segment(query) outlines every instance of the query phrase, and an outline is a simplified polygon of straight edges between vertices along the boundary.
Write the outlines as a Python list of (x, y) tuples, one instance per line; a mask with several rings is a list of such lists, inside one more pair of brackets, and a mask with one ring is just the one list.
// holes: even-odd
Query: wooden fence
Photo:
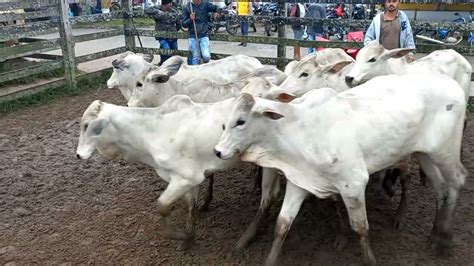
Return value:
[[(190, 51), (184, 50), (165, 50), (156, 48), (138, 47), (135, 41), (135, 36), (152, 37), (162, 37), (186, 39), (188, 34), (184, 32), (158, 32), (146, 29), (135, 29), (132, 18), (144, 17), (142, 12), (132, 12), (132, 0), (121, 0), (122, 11), (105, 14), (88, 15), (79, 17), (69, 18), (66, 0), (6, 0), (0, 3), (0, 22), (10, 22), (7, 26), (0, 27), (0, 42), (10, 39), (17, 39), (21, 45), (0, 48), (0, 62), (22, 57), (35, 57), (47, 60), (29, 67), (0, 72), (0, 84), (6, 82), (54, 70), (65, 69), (65, 81), (72, 90), (76, 88), (77, 78), (88, 76), (77, 73), (77, 64), (130, 51), (161, 55), (168, 54), (188, 56)], [(225, 17), (229, 20), (263, 23), (268, 21), (279, 26), (278, 38), (270, 37), (217, 34), (211, 35), (211, 41), (244, 42), (262, 44), (277, 45), (277, 57), (256, 57), (263, 63), (283, 67), (291, 60), (286, 58), (285, 47), (297, 45), (301, 47), (338, 47), (343, 48), (360, 47), (362, 43), (348, 42), (320, 42), (285, 38), (285, 26), (297, 21), (304, 23), (320, 22), (326, 25), (331, 25), (363, 29), (367, 28), (371, 21), (365, 20), (342, 20), (293, 18), (283, 17), (247, 16), (249, 17)], [(123, 35), (125, 39), (125, 46), (77, 57), (74, 51), (75, 43), (111, 37)], [(110, 27), (104, 32), (76, 36), (72, 34), (71, 25), (80, 22), (97, 22), (111, 19), (115, 20), (119, 19), (123, 21), (122, 26), (115, 28)], [(411, 21), (412, 27), (417, 28), (435, 29), (439, 27), (455, 28), (464, 32), (474, 31), (474, 26), (470, 23), (462, 25), (446, 22)], [(15, 98), (29, 92), (3, 91), (0, 87), (0, 100)], [(418, 52), (426, 53), (447, 47), (440, 45), (427, 45), (417, 45)], [(464, 55), (474, 55), (474, 49), (466, 46), (449, 47)], [(35, 38), (37, 35), (59, 31), (59, 38), (43, 40)], [(62, 56), (54, 56), (41, 54), (56, 49), (62, 49)], [(211, 55), (213, 59), (223, 58), (229, 55), (213, 53)], [(280, 9), (285, 10), (285, 0), (278, 0)], [(14, 10), (28, 8), (29, 12), (15, 13)], [(12, 24), (11, 21), (25, 20), (24, 24)], [(369, 0), (361, 2), (375, 2)], [(38, 88), (30, 90), (36, 92)], [(32, 20), (45, 19), (40, 21)]]

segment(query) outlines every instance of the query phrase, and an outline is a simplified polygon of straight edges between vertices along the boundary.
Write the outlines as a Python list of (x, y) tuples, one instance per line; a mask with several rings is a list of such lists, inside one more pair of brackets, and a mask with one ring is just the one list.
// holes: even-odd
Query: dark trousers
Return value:
[[(163, 49), (171, 49), (173, 50), (178, 49), (178, 44), (177, 39), (159, 38), (157, 38), (160, 44), (160, 48)], [(160, 55), (160, 65), (172, 56), (169, 55)]]

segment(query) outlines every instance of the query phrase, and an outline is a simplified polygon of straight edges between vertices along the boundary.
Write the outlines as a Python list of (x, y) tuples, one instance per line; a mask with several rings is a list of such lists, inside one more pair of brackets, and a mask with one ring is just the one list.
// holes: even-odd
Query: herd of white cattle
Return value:
[[(375, 264), (376, 260), (369, 241), (369, 228), (366, 211), (365, 192), (370, 176), (380, 180), (384, 170), (399, 164), (404, 174), (407, 170), (407, 158), (413, 155), (433, 185), (437, 196), (437, 213), (430, 237), (440, 252), (451, 249), (453, 234), (452, 226), (453, 210), (468, 173), (461, 162), (461, 147), (472, 68), (465, 58), (453, 50), (439, 50), (413, 62), (404, 59), (409, 49), (386, 50), (376, 43), (362, 48), (355, 61), (341, 49), (327, 49), (288, 64), (283, 72), (273, 67), (262, 65), (257, 59), (242, 55), (236, 55), (197, 66), (185, 65), (186, 59), (175, 55), (160, 66), (153, 65), (151, 56), (128, 53), (113, 61), (113, 74), (107, 82), (108, 88), (118, 88), (128, 102), (128, 108), (95, 100), (86, 110), (81, 121), (77, 157), (88, 160), (96, 149), (107, 160), (120, 156), (130, 161), (138, 161), (149, 165), (169, 184), (157, 200), (165, 238), (180, 240), (180, 248), (185, 249), (193, 246), (199, 186), (216, 171), (236, 167), (245, 162), (253, 163), (263, 168), (261, 202), (256, 216), (237, 243), (237, 249), (245, 248), (255, 236), (259, 225), (266, 211), (278, 195), (280, 186), (277, 171), (282, 172), (287, 180), (284, 200), (277, 220), (273, 244), (266, 265), (276, 264), (285, 238), (305, 198), (312, 194), (320, 198), (342, 199), (347, 211), (351, 227), (359, 235), (363, 262), (367, 264)], [(171, 204), (184, 197), (188, 212), (185, 230), (175, 229), (170, 220)], [(400, 228), (406, 219), (406, 175), (401, 175), (403, 193), (395, 225)], [(346, 240), (340, 231), (335, 243), (341, 249)], [(205, 201), (206, 207), (212, 197), (212, 182)]]

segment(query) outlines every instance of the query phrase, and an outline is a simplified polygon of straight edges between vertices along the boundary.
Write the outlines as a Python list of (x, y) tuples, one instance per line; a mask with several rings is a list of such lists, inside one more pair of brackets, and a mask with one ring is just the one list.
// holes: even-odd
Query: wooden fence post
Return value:
[(127, 51), (134, 51), (136, 46), (135, 39), (135, 35), (131, 33), (133, 28), (132, 27), (132, 18), (128, 15), (131, 15), (133, 10), (132, 7), (132, 0), (121, 0), (122, 6), (122, 10), (124, 13), (123, 20), (125, 39), (125, 44)]
[(65, 73), (65, 77), (68, 87), (74, 91), (77, 87), (76, 74), (75, 51), (74, 49), (75, 45), (73, 38), (71, 25), (69, 20), (68, 13), (69, 8), (66, 2), (68, 0), (58, 0), (58, 11), (60, 19), (59, 24), (59, 31), (61, 42), (61, 46), (63, 57), (63, 64)]
[[(277, 48), (277, 58), (286, 58), (286, 46), (284, 45), (278, 45)], [(285, 0), (278, 0), (278, 7), (280, 11), (280, 16), (286, 16), (286, 7)], [(285, 29), (286, 25), (284, 24), (279, 24), (278, 27), (278, 38), (285, 38)], [(285, 65), (280, 63), (277, 67), (282, 70), (284, 69)]]

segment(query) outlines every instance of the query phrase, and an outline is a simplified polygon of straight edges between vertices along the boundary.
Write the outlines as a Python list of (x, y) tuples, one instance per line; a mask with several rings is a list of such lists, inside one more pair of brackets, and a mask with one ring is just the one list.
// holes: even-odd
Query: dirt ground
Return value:
[[(270, 250), (276, 218), (282, 200), (275, 204), (260, 230), (258, 238), (242, 253), (233, 252), (236, 241), (256, 213), (260, 197), (253, 192), (253, 182), (248, 169), (238, 169), (219, 173), (216, 179), (214, 199), (208, 212), (199, 214), (196, 245), (190, 251), (176, 251), (177, 242), (163, 239), (160, 234), (156, 200), (166, 184), (148, 166), (129, 163), (122, 160), (108, 161), (96, 154), (88, 161), (79, 161), (75, 156), (79, 127), (79, 119), (88, 105), (96, 98), (119, 104), (124, 103), (118, 91), (104, 90), (97, 97), (92, 92), (80, 96), (60, 99), (50, 104), (30, 108), (0, 116), (0, 262), (11, 265), (40, 264), (168, 264), (233, 265), (240, 264), (255, 265), (262, 264)], [(374, 253), (380, 265), (474, 265), (474, 179), (469, 177), (462, 191), (454, 220), (455, 246), (452, 257), (439, 258), (427, 241), (436, 209), (432, 186), (422, 187), (415, 170), (409, 192), (409, 210), (406, 228), (397, 232), (392, 226), (400, 192), (393, 198), (383, 197), (368, 193), (368, 212), (370, 227), (370, 236)], [(284, 265), (359, 265), (361, 261), (360, 246), (354, 233), (350, 233), (348, 246), (341, 252), (332, 248), (335, 219), (328, 212), (324, 202), (311, 197), (304, 204), (284, 245), (280, 261)], [(474, 142), (474, 116), (470, 115), (470, 123), (464, 138), (464, 163), (472, 175), (474, 171), (472, 156)], [(183, 202), (178, 202), (174, 208), (174, 222), (182, 227), (186, 216)]]

